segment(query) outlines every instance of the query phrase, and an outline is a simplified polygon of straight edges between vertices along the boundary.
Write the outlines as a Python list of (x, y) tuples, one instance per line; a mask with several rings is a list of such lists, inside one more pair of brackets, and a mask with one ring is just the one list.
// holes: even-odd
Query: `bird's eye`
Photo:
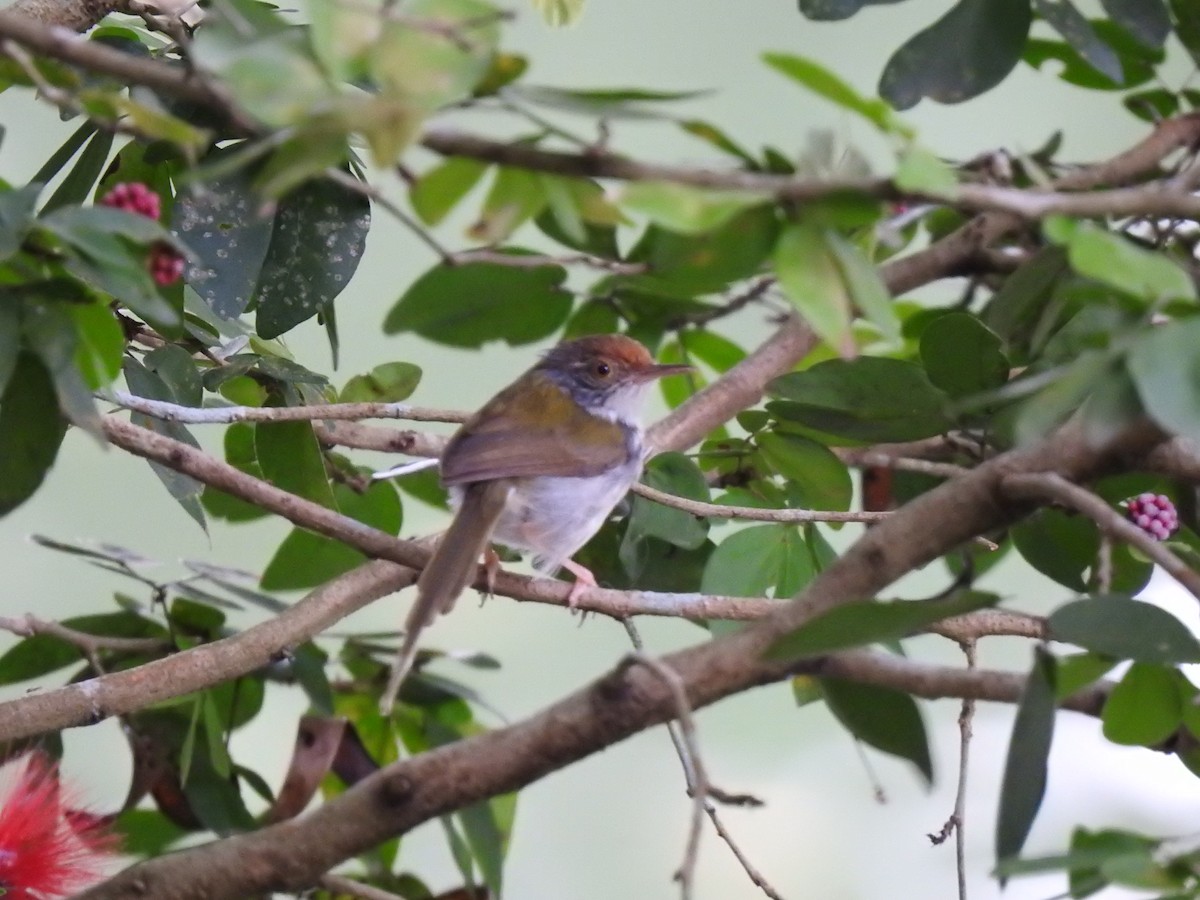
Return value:
[(599, 362), (594, 365), (593, 370), (595, 375), (601, 378), (607, 378), (611, 373), (611, 366), (605, 362)]

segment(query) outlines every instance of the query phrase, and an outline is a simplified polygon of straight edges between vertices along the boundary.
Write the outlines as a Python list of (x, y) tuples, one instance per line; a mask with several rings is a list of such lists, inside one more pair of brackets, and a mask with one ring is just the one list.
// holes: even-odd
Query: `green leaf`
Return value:
[(1003, 776), (996, 832), (996, 853), (998, 864), (1017, 857), (1025, 842), (1044, 796), (1047, 776), (1047, 762), (1053, 734), (1056, 706), (1056, 673), (1054, 658), (1042, 650), (1036, 650), (1033, 666), (1018, 705)]
[[(216, 315), (225, 319), (235, 318), (245, 311), (253, 295), (271, 240), (274, 219), (264, 211), (262, 202), (253, 192), (250, 178), (243, 169), (239, 169), (214, 179), (186, 185), (178, 194), (173, 210), (172, 227), (187, 243), (196, 256), (187, 272), (187, 281)], [(217, 151), (206, 159), (214, 165), (232, 157), (233, 151)]]
[(922, 332), (920, 343), (921, 360), (932, 383), (953, 398), (960, 399), (998, 388), (1008, 380), (1010, 365), (1002, 349), (1003, 341), (975, 316), (969, 313), (953, 311), (934, 319)]
[(421, 368), (409, 362), (391, 362), (376, 366), (367, 374), (354, 376), (348, 381), (339, 394), (339, 403), (368, 402), (391, 403), (403, 401), (409, 397), (419, 384), (422, 373)]
[(748, 208), (761, 205), (763, 201), (762, 195), (727, 191), (712, 191), (671, 182), (642, 181), (627, 183), (617, 198), (621, 206), (644, 215), (657, 225), (686, 234), (698, 234), (717, 228)]
[[(224, 447), (226, 463), (255, 478), (264, 479), (263, 472), (258, 463), (255, 448), (255, 425), (248, 423), (235, 423), (225, 430)], [(201, 497), (203, 507), (210, 515), (232, 522), (242, 522), (261, 518), (268, 514), (262, 508), (239, 498), (207, 486)]]
[(59, 638), (44, 634), (38, 634), (21, 640), (0, 657), (0, 685), (7, 685), (43, 676), (79, 661), (83, 655), (79, 649)]
[(1038, 14), (1052, 26), (1077, 53), (1099, 72), (1116, 84), (1120, 84), (1125, 80), (1120, 60), (1112, 48), (1101, 39), (1088, 20), (1070, 0), (1034, 0), (1034, 7)]
[(1194, 281), (1164, 254), (1139, 247), (1123, 237), (1105, 230), (1091, 223), (1053, 217), (1044, 222), (1045, 235), (1053, 242), (1067, 246), (1070, 265), (1080, 274), (1152, 303), (1170, 299), (1197, 300), (1197, 293)]
[(545, 209), (548, 201), (542, 179), (532, 172), (512, 167), (498, 167), (487, 195), (479, 218), (468, 228), (468, 234), (471, 238), (484, 244), (496, 244), (506, 239), (519, 227)]
[(108, 160), (114, 138), (114, 132), (106, 129), (95, 132), (78, 158), (75, 165), (56, 190), (43, 206), (42, 216), (63, 207), (81, 204), (87, 199), (99, 178)]
[(899, 640), (923, 629), (932, 623), (994, 605), (999, 599), (997, 595), (978, 591), (960, 591), (944, 599), (909, 601), (857, 601), (842, 605), (822, 614), (795, 630), (777, 639), (767, 651), (766, 658), (787, 661), (825, 654), (849, 647)]
[(1179, 673), (1173, 669), (1145, 663), (1134, 663), (1110, 693), (1104, 707), (1102, 715), (1104, 736), (1114, 743), (1126, 745), (1155, 746), (1170, 737), (1179, 726), (1182, 718), (1182, 699)]
[(791, 597), (807, 584), (816, 574), (813, 560), (799, 530), (793, 526), (767, 524), (747, 527), (725, 538), (712, 553), (705, 566), (700, 589), (703, 593), (753, 597), (767, 596), (772, 587), (776, 598)]
[(1073, 590), (1083, 592), (1087, 589), (1083, 573), (1096, 563), (1100, 540), (1096, 526), (1089, 519), (1052, 508), (1043, 508), (1012, 528), (1011, 535), (1015, 546), (1028, 563), (1044, 575)]
[(1144, 46), (1155, 49), (1162, 47), (1171, 30), (1171, 21), (1164, 0), (1101, 0), (1101, 5), (1111, 18)]
[(371, 219), (369, 202), (366, 197), (327, 180), (307, 182), (282, 199), (275, 217), (274, 227), (258, 281), (257, 332), (262, 339), (277, 337), (330, 305), (348, 284), (357, 269), (364, 247)]
[(438, 265), (417, 279), (389, 312), (384, 323), (384, 333), (414, 332), (433, 341), (451, 346), (477, 348), (489, 341), (502, 340), (511, 345), (530, 343), (550, 335), (564, 323), (571, 309), (572, 295), (562, 287), (567, 273), (561, 266), (511, 267), (490, 263), (469, 263), (456, 266)]
[(76, 154), (79, 150), (97, 131), (97, 125), (89, 120), (85, 120), (51, 155), (30, 180), (30, 187), (47, 185)]
[(534, 7), (540, 13), (547, 24), (553, 26), (564, 26), (574, 23), (582, 14), (585, 4), (585, 0), (531, 0)]
[[(468, 97), (488, 71), (499, 40), (497, 8), (481, 0), (416, 0), (405, 5), (405, 20), (384, 19), (381, 35), (370, 51), (371, 73), (386, 96), (401, 98), (420, 109), (430, 111)], [(459, 41), (420, 24), (423, 18), (467, 37)]]
[(925, 726), (916, 702), (907, 694), (892, 688), (858, 683), (832, 678), (822, 678), (821, 688), (828, 706), (836, 717), (856, 738), (881, 751), (911, 762), (922, 775), (927, 785), (933, 783), (933, 767)]
[[(323, 583), (361, 564), (366, 559), (360, 552), (340, 542), (297, 527), (283, 541), (263, 572), (260, 584), (263, 589), (275, 591), (309, 588)], [(333, 485), (333, 494), (337, 509), (344, 515), (389, 534), (398, 534), (402, 520), (401, 503), (395, 487), (388, 481), (375, 481), (364, 493), (359, 493), (342, 484)]]
[(637, 88), (623, 88), (592, 90), (565, 89), (544, 86), (518, 85), (511, 89), (512, 94), (523, 100), (545, 106), (594, 118), (617, 119), (652, 119), (669, 117), (665, 111), (654, 108), (652, 104), (668, 103), (708, 96), (709, 91), (660, 91)]
[(266, 422), (255, 425), (255, 454), (266, 480), (281, 489), (331, 509), (337, 508), (326, 471), (323, 456), (312, 425), (307, 422)]
[(682, 296), (691, 296), (725, 290), (730, 283), (756, 274), (770, 253), (780, 232), (775, 210), (762, 206), (740, 212), (720, 226), (701, 234), (685, 234), (656, 226), (649, 227), (629, 255), (629, 261), (645, 263), (650, 269), (646, 274), (627, 279), (627, 283)]
[[(646, 537), (658, 538), (683, 549), (696, 549), (708, 539), (708, 521), (684, 511), (666, 506), (640, 496), (634, 496), (624, 542), (630, 542)], [(649, 486), (670, 494), (688, 499), (708, 502), (710, 495), (704, 474), (692, 460), (680, 453), (665, 453), (657, 456), (648, 463), (642, 479)]]
[(1170, 8), (1175, 24), (1175, 34), (1187, 50), (1195, 64), (1200, 65), (1200, 6), (1191, 0), (1170, 0)]
[(1056, 684), (1056, 697), (1061, 700), (1092, 684), (1110, 671), (1118, 663), (1114, 659), (1087, 652), (1057, 657), (1056, 662), (1057, 679)]
[(31, 496), (40, 485), (54, 462), (66, 431), (66, 423), (60, 414), (52, 378), (42, 362), (30, 352), (21, 352), (0, 400), (0, 516), (7, 514)]
[(1126, 366), (1134, 381), (1143, 406), (1148, 414), (1164, 429), (1192, 439), (1200, 438), (1200, 384), (1194, 375), (1200, 362), (1200, 317), (1164, 323), (1138, 336), (1128, 352)]
[(1052, 639), (1073, 644), (1098, 654), (1119, 659), (1131, 659), (1137, 662), (1165, 665), (1200, 662), (1200, 643), (1179, 619), (1158, 606), (1122, 596), (1097, 596), (1072, 602), (1058, 608), (1047, 620)]
[(762, 58), (768, 65), (820, 96), (849, 111), (858, 114), (884, 133), (911, 135), (911, 130), (901, 123), (887, 103), (878, 99), (864, 97), (835, 74), (811, 59), (795, 55), (769, 52), (764, 54)]
[[(113, 311), (104, 304), (95, 302), (87, 304), (72, 304), (68, 309), (78, 338), (74, 356), (74, 364), (90, 391), (94, 391), (111, 383), (120, 372), (125, 343), (124, 333)], [(0, 312), (0, 390), (4, 383), (4, 314)]]
[(1009, 347), (1025, 348), (1049, 305), (1055, 289), (1067, 271), (1066, 255), (1060, 247), (1047, 247), (1037, 253), (1006, 279), (984, 308), (980, 317), (983, 323), (1005, 341)]
[(759, 164), (748, 152), (739, 145), (725, 132), (709, 122), (697, 119), (693, 119), (679, 122), (679, 126), (686, 132), (695, 136), (724, 152), (742, 161), (748, 168), (757, 169)]
[(895, 340), (899, 335), (899, 326), (886, 289), (875, 270), (856, 248), (833, 230), (810, 223), (800, 223), (785, 228), (775, 248), (773, 263), (781, 287), (812, 328), (839, 354), (850, 355), (855, 349), (850, 325), (857, 312), (861, 312), (877, 325), (888, 339)]
[(465, 158), (450, 158), (424, 174), (410, 188), (410, 202), (421, 221), (430, 226), (438, 225), (481, 179), (488, 168), (488, 164)]
[(139, 857), (153, 857), (162, 854), (173, 844), (188, 835), (188, 831), (173, 822), (158, 810), (134, 808), (122, 811), (115, 820), (114, 829), (121, 837), (122, 852)]
[(930, 381), (921, 367), (910, 362), (886, 358), (862, 357), (851, 361), (833, 360), (819, 363), (804, 371), (775, 378), (768, 386), (769, 395), (780, 399), (767, 405), (768, 411), (782, 421), (798, 424), (817, 432), (864, 442), (908, 441), (933, 436), (950, 427), (952, 422), (945, 412), (946, 398)]
[(853, 484), (847, 466), (825, 445), (801, 436), (779, 432), (768, 432), (759, 435), (756, 441), (768, 463), (797, 489), (801, 502), (811, 509), (830, 510), (848, 510), (853, 494)]
[(961, 0), (936, 23), (911, 38), (891, 56), (881, 77), (879, 92), (894, 108), (902, 110), (913, 106), (924, 96), (945, 104), (965, 101), (997, 85), (1013, 68), (1020, 59), (1030, 27), (1031, 13), (1028, 4), (1022, 0)]
[[(150, 462), (150, 467), (171, 495), (202, 528), (206, 528), (206, 522), (199, 498), (204, 488), (199, 481), (156, 462)], [(173, 393), (171, 386), (157, 374), (132, 357), (126, 356), (123, 365), (123, 372), (130, 391), (138, 396), (178, 403), (182, 401)], [(183, 425), (136, 413), (130, 418), (133, 423), (198, 449), (199, 445), (195, 438)]]
[(953, 199), (957, 193), (958, 179), (956, 171), (930, 151), (916, 144), (911, 144), (901, 156), (892, 182), (903, 191), (923, 194), (938, 198)]

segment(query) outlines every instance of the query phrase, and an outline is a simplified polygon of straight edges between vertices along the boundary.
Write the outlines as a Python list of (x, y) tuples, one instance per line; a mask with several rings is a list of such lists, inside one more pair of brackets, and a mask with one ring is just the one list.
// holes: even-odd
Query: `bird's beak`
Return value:
[(672, 375), (692, 373), (696, 370), (693, 366), (681, 364), (653, 364), (642, 370), (641, 377), (645, 380), (652, 380)]

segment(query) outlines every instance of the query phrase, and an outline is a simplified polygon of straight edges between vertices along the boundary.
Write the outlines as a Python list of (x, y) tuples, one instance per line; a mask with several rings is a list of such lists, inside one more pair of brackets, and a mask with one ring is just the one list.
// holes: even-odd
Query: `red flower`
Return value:
[(9, 767), (10, 773), (20, 766), (20, 771), (0, 802), (0, 887), (6, 900), (42, 900), (70, 895), (94, 883), (104, 876), (108, 861), (115, 851), (115, 837), (97, 817), (65, 807), (66, 791), (60, 785), (56, 766), (40, 753), (34, 752)]

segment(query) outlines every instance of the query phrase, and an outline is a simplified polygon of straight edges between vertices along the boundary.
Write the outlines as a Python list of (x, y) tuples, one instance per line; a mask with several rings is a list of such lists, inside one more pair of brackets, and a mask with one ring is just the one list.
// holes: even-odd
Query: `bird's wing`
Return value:
[(527, 476), (555, 476), (578, 477), (596, 475), (627, 462), (632, 451), (628, 426), (587, 413), (551, 380), (535, 374), (502, 391), (475, 414), (449, 442), (441, 460), (441, 477), (446, 486), (496, 479)]

